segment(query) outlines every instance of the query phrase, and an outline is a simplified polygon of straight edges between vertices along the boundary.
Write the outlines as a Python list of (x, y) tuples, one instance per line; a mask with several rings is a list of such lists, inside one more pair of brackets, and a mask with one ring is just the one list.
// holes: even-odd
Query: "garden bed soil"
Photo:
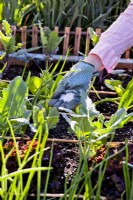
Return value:
[[(54, 146), (52, 164), (53, 170), (51, 170), (50, 180), (48, 190), (47, 192), (52, 194), (57, 193), (64, 193), (64, 186), (65, 178), (69, 176), (68, 185), (69, 185), (76, 170), (78, 165), (79, 155), (78, 148), (78, 144), (76, 143), (54, 142)], [(125, 186), (123, 174), (122, 163), (125, 157), (125, 150), (123, 152), (117, 155), (112, 159), (108, 161), (107, 170), (106, 168), (105, 177), (102, 186), (102, 191), (101, 195), (106, 196), (108, 200), (112, 200), (119, 199), (124, 190)], [(128, 144), (129, 150), (129, 163), (133, 164), (133, 122), (129, 122), (122, 128), (117, 130), (115, 135), (113, 141), (119, 142), (123, 142), (127, 139), (130, 144)], [(75, 135), (68, 133), (67, 129), (68, 125), (64, 118), (61, 116), (56, 128), (50, 130), (49, 138), (54, 138), (70, 140), (74, 140), (76, 139)], [(22, 75), (23, 69), (21, 66), (15, 67), (11, 66), (6, 73), (3, 74), (3, 79), (11, 80), (18, 75)], [(116, 105), (109, 103), (104, 103), (103, 106), (96, 106), (97, 110), (108, 116), (114, 113), (117, 109)], [(97, 163), (101, 161), (107, 149), (103, 146), (97, 153), (96, 157), (88, 160), (88, 165), (90, 169), (93, 162)], [(10, 173), (11, 172), (18, 169), (14, 158), (12, 157), (7, 167)], [(102, 78), (101, 81), (102, 82), (96, 81), (95, 85), (95, 89), (100, 90), (108, 90), (104, 84)], [(42, 162), (42, 166), (48, 166), (50, 154), (48, 150), (44, 155)], [(32, 194), (36, 194), (36, 182), (37, 184), (36, 176), (34, 176), (31, 187), (29, 193)], [(30, 70), (33, 75), (39, 75), (40, 71), (36, 70), (33, 66), (26, 69), (25, 78)], [(111, 155), (117, 152), (124, 144), (119, 145), (109, 149), (109, 154)], [(94, 186), (97, 183), (98, 169), (92, 174), (92, 180)], [(42, 188), (42, 192), (45, 185), (46, 176), (46, 172), (42, 172), (42, 183), (41, 181)], [(128, 72), (130, 75), (123, 79), (123, 85), (126, 86), (132, 75), (132, 72)], [(20, 140), (20, 147), (26, 144), (26, 141)], [(95, 100), (95, 96), (91, 94), (90, 97), (93, 100)], [(106, 75), (106, 78), (112, 78), (112, 75)], [(51, 142), (47, 142), (47, 146), (51, 146), (52, 144)], [(33, 135), (28, 132), (28, 135), (32, 137)], [(116, 80), (119, 77), (115, 76)]]

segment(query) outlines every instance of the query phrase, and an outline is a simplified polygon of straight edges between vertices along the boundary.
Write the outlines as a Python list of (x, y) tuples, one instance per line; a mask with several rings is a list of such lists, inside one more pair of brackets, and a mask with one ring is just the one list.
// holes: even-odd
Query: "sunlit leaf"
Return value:
[(23, 109), (24, 109), (26, 93), (26, 86), (25, 82), (21, 79), (23, 78), (18, 76), (13, 80), (10, 83), (7, 88), (4, 88), (2, 92), (4, 97), (0, 98), (0, 113), (3, 117), (4, 118), (6, 117), (11, 118), (20, 117), (24, 111)]
[(30, 78), (29, 87), (29, 88), (32, 94), (36, 94), (36, 93), (41, 86), (42, 81), (39, 77), (35, 76), (33, 76)]

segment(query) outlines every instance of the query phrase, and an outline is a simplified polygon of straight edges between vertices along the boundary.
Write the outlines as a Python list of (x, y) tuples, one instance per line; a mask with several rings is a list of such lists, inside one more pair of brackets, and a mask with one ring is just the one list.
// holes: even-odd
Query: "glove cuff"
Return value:
[(83, 60), (82, 60), (80, 61), (79, 62), (79, 63), (83, 63), (83, 65), (90, 66), (92, 66), (95, 70), (95, 66), (94, 65)]
[[(83, 63), (84, 67), (86, 64), (87, 67), (91, 67), (95, 69), (95, 66), (94, 65), (83, 60), (79, 61), (79, 63)], [(92, 77), (98, 76), (100, 73), (99, 71), (95, 71), (95, 73), (94, 71)]]

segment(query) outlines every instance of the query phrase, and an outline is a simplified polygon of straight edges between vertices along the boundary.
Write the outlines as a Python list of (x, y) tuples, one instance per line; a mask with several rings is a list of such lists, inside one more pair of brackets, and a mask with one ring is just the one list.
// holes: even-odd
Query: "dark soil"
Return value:
[[(65, 178), (69, 176), (68, 185), (69, 185), (76, 170), (78, 165), (79, 155), (78, 148), (78, 144), (66, 143), (54, 143), (54, 147), (52, 163), (53, 170), (51, 172), (49, 185), (48, 190), (49, 193), (64, 193), (64, 186)], [(101, 195), (106, 196), (108, 200), (112, 200), (119, 199), (125, 188), (125, 183), (123, 175), (122, 162), (125, 158), (126, 154), (124, 150), (123, 152), (119, 154), (112, 159), (108, 161), (107, 170), (106, 168), (104, 179), (102, 186), (102, 191)], [(127, 139), (131, 144), (127, 146), (129, 146), (129, 163), (133, 164), (133, 143), (132, 145), (133, 139), (133, 122), (129, 122), (122, 128), (117, 130), (113, 140), (119, 142), (123, 142)], [(60, 115), (60, 120), (56, 128), (50, 130), (49, 138), (70, 139), (76, 139), (75, 135), (68, 133), (67, 129), (68, 125), (66, 121)], [(11, 80), (18, 75), (22, 75), (23, 68), (18, 66), (16, 67), (11, 66), (6, 73), (3, 74), (3, 79)], [(117, 109), (116, 104), (110, 103), (104, 103), (96, 108), (105, 115), (109, 116), (114, 113)], [(113, 76), (105, 74), (100, 77), (100, 84), (98, 78), (95, 84), (95, 89), (100, 90), (109, 90), (104, 84), (104, 78), (114, 78), (118, 79), (118, 75)], [(102, 147), (97, 153), (96, 157), (88, 160), (88, 165), (90, 169), (93, 163), (98, 163), (102, 160), (104, 156), (106, 151), (106, 147)], [(50, 153), (48, 150), (44, 155), (42, 162), (42, 166), (48, 166), (49, 162)], [(12, 158), (9, 163), (7, 167), (9, 171), (14, 171), (17, 167), (15, 159)], [(92, 177), (92, 183), (94, 187), (97, 183), (97, 179), (99, 171), (98, 169), (93, 172)], [(29, 192), (36, 194), (36, 187), (37, 177), (34, 175), (32, 187)], [(33, 66), (26, 69), (25, 77), (31, 69), (32, 74), (39, 75), (40, 71), (35, 69)], [(126, 86), (128, 82), (132, 76), (132, 72), (128, 72), (128, 76), (123, 79), (123, 86)], [(117, 146), (109, 149), (109, 155), (116, 153), (122, 146)], [(45, 185), (46, 177), (46, 173), (42, 171), (42, 180), (41, 184), (42, 188), (42, 192)], [(90, 97), (95, 102), (96, 97), (91, 94)], [(47, 143), (47, 146), (51, 146), (51, 143)]]

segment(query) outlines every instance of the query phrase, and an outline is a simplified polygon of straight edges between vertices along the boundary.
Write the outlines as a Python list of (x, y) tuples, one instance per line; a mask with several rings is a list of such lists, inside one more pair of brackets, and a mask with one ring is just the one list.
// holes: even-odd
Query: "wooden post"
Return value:
[(32, 29), (32, 46), (33, 48), (38, 46), (38, 27), (37, 26), (33, 26)]
[(16, 40), (16, 26), (11, 26), (12, 32), (12, 34), (15, 38)]
[(66, 55), (68, 50), (69, 43), (70, 31), (70, 27), (65, 27), (64, 36), (65, 34), (63, 45), (63, 55)]
[(21, 26), (21, 38), (22, 48), (26, 48), (27, 34), (27, 26), (23, 26), (22, 28)]
[(125, 56), (123, 56), (127, 59), (130, 58), (130, 49), (127, 49), (125, 53)]
[(81, 32), (82, 29), (79, 27), (78, 28), (77, 26), (75, 35), (74, 48), (73, 55), (79, 55), (80, 46)]

